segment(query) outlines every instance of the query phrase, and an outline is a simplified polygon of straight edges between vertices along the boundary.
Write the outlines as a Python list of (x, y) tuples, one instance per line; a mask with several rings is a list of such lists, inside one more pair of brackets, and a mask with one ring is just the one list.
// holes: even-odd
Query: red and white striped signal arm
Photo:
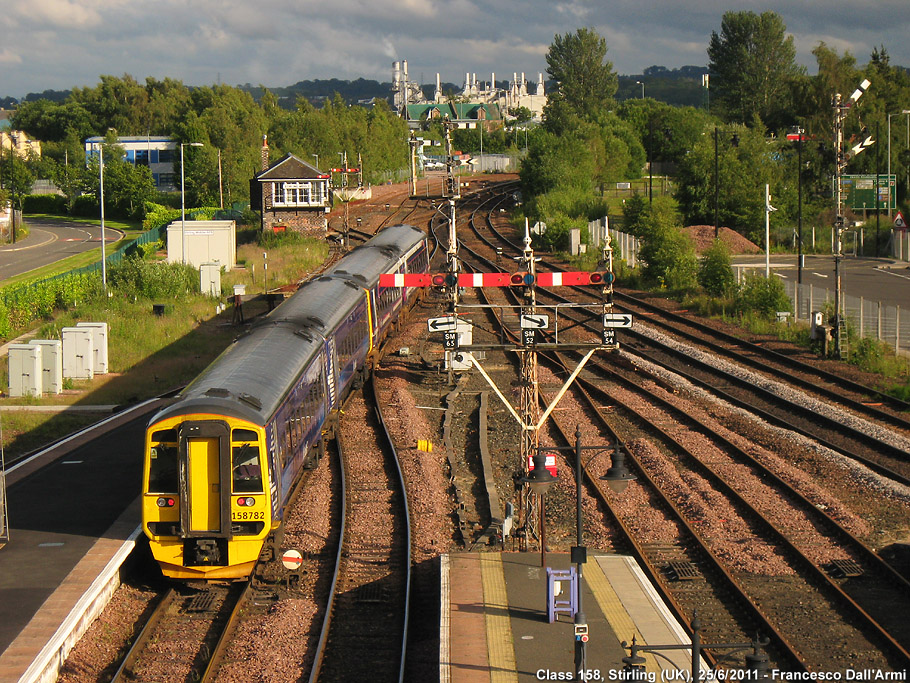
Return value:
[(526, 286), (535, 285), (546, 287), (562, 286), (611, 285), (614, 276), (611, 271), (599, 272), (575, 271), (573, 272), (540, 272), (534, 276), (527, 272), (509, 273), (461, 273), (457, 275), (457, 282), (451, 273), (409, 273), (405, 274), (397, 273), (380, 274), (379, 287), (416, 287), (439, 286), (480, 287)]

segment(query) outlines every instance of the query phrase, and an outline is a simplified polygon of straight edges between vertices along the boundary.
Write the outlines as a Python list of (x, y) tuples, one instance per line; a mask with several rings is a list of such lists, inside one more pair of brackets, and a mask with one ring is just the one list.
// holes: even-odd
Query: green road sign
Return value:
[[(895, 181), (896, 175), (879, 174), (877, 185), (875, 173), (867, 175), (842, 175), (842, 190), (846, 195), (846, 205), (855, 211), (862, 210), (873, 210), (878, 209), (888, 211), (896, 210)], [(878, 196), (878, 201), (876, 201), (876, 189)]]

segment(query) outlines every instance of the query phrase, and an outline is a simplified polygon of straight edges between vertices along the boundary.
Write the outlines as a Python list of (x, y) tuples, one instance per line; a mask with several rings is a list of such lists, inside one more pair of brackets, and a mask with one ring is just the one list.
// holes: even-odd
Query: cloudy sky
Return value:
[(101, 74), (178, 79), (189, 85), (253, 83), (276, 87), (316, 78), (391, 80), (391, 61), (408, 59), (411, 80), (433, 81), (438, 71), (443, 81), (461, 84), (467, 71), (487, 80), (492, 71), (501, 79), (523, 70), (531, 81), (546, 69), (545, 54), (554, 36), (591, 26), (607, 39), (609, 58), (618, 74), (635, 74), (650, 66), (707, 65), (706, 49), (712, 31), (719, 31), (724, 11), (777, 11), (795, 40), (799, 62), (815, 73), (811, 50), (822, 40), (840, 53), (849, 51), (864, 65), (873, 47), (884, 44), (894, 64), (910, 66), (910, 8), (906, 0), (794, 0), (761, 4), (739, 0), (650, 0), (281, 0), (3, 0), (0, 18), (0, 96), (21, 97), (30, 92), (96, 85)]

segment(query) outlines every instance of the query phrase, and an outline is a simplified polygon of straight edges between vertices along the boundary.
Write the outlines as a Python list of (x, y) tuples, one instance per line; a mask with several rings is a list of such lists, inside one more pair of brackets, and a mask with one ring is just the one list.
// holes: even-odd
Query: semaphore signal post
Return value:
[[(380, 275), (379, 285), (383, 287), (438, 287), (445, 293), (447, 302), (446, 315), (428, 320), (428, 332), (444, 334), (445, 362), (451, 380), (455, 372), (475, 369), (482, 376), (521, 427), (519, 455), (522, 475), (528, 475), (533, 455), (539, 451), (539, 430), (596, 350), (616, 351), (619, 346), (615, 338), (616, 327), (632, 327), (631, 315), (613, 313), (613, 279), (612, 248), (608, 239), (603, 247), (601, 262), (595, 272), (538, 272), (527, 223), (522, 254), (516, 258), (517, 271), (512, 273), (464, 273), (458, 257), (454, 209), (454, 198), (450, 198), (449, 243), (447, 253), (447, 273), (392, 273)], [(468, 287), (511, 287), (520, 289), (520, 302), (514, 305), (519, 323), (518, 338), (515, 343), (474, 344), (470, 323), (464, 316), (466, 310), (491, 306), (460, 303), (458, 291)], [(541, 306), (537, 301), (537, 287), (591, 286), (599, 288), (600, 297), (595, 301), (568, 306), (599, 309), (603, 326), (599, 339), (580, 343), (559, 342), (559, 312), (567, 306)], [(543, 349), (569, 348), (585, 352), (582, 359), (547, 407), (540, 413), (537, 352)], [(520, 353), (521, 393), (518, 407), (513, 406), (483, 367), (474, 351), (498, 350)], [(542, 506), (539, 495), (532, 494), (529, 485), (521, 488), (520, 523), (525, 529), (525, 540), (532, 535), (542, 540), (543, 522), (536, 528), (535, 505)], [(554, 341), (543, 341), (542, 334), (549, 329), (552, 310)], [(508, 306), (496, 305), (500, 309)]]

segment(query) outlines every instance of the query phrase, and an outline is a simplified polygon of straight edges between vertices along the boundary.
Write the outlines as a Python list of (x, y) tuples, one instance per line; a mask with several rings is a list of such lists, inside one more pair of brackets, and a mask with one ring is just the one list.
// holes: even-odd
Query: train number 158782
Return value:
[(234, 511), (231, 517), (232, 521), (246, 521), (265, 520), (265, 513), (262, 511)]

